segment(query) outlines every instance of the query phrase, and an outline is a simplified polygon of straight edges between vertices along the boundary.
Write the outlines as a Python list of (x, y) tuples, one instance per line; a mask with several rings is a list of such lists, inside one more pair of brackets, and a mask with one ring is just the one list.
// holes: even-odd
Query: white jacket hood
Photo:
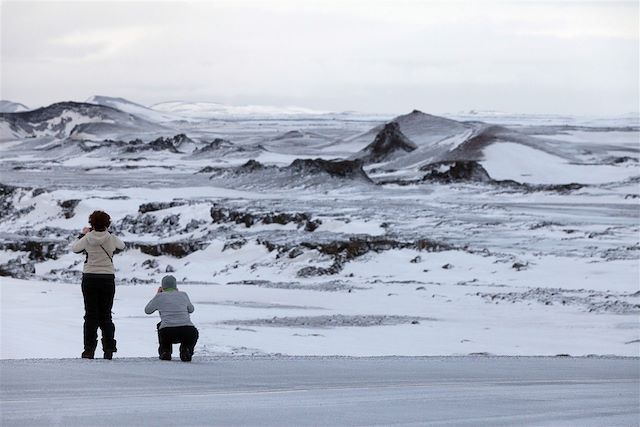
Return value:
[(93, 245), (101, 245), (105, 243), (110, 236), (110, 233), (106, 231), (92, 231), (88, 233), (87, 232), (86, 238), (87, 236), (87, 243)]

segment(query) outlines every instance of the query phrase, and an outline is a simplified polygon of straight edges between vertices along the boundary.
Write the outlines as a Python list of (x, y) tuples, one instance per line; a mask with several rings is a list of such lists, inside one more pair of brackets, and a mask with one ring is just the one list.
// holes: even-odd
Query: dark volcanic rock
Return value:
[(11, 260), (4, 264), (0, 265), (0, 276), (12, 277), (19, 279), (26, 279), (35, 274), (35, 265), (33, 261), (25, 261), (18, 258), (16, 258)]
[(226, 251), (227, 249), (231, 249), (236, 250), (241, 248), (247, 243), (246, 239), (243, 238), (239, 236), (233, 236), (232, 239), (228, 240), (224, 245), (222, 249), (222, 252)]
[(299, 228), (304, 227), (305, 231), (313, 232), (322, 222), (318, 219), (312, 219), (310, 214), (304, 213), (284, 213), (280, 212), (256, 213), (252, 213), (244, 211), (239, 211), (214, 205), (210, 210), (210, 213), (213, 223), (225, 223), (232, 222), (238, 224), (243, 224), (248, 228), (258, 223), (265, 224), (276, 224), (285, 225), (291, 223), (295, 223)]
[(209, 152), (213, 152), (225, 148), (227, 149), (232, 148), (236, 148), (236, 151), (243, 151), (242, 147), (235, 147), (231, 141), (221, 138), (215, 138), (214, 140), (199, 148), (194, 151), (192, 155), (197, 155)]
[(236, 169), (240, 172), (251, 172), (261, 170), (265, 170), (266, 166), (259, 162), (253, 159), (251, 159)]
[(270, 169), (271, 170), (276, 170), (280, 169), (276, 166), (267, 166), (253, 159), (252, 159), (239, 166), (231, 168), (218, 167), (214, 166), (208, 166), (199, 170), (197, 173), (230, 173), (234, 175), (240, 175), (247, 174), (258, 171)]
[(442, 161), (428, 164), (420, 167), (420, 170), (429, 172), (421, 179), (396, 180), (398, 179), (378, 181), (376, 185), (386, 185), (390, 184), (399, 185), (414, 185), (421, 184), (425, 182), (435, 182), (448, 184), (459, 182), (475, 182), (491, 184), (508, 190), (519, 191), (527, 193), (536, 192), (556, 192), (562, 194), (566, 194), (585, 187), (586, 185), (576, 183), (560, 184), (534, 184), (522, 183), (512, 180), (496, 180), (492, 179), (484, 168), (478, 161), (472, 160), (453, 160), (451, 161)]
[(381, 252), (393, 249), (414, 249), (433, 252), (452, 249), (453, 248), (449, 245), (427, 239), (421, 239), (414, 241), (401, 241), (381, 236), (375, 236), (363, 235), (351, 237), (347, 240), (327, 242), (323, 243), (303, 242), (299, 245), (311, 249), (315, 249), (324, 254), (338, 256), (342, 256), (347, 260), (355, 258), (370, 252)]
[(35, 197), (45, 192), (45, 190), (39, 188), (33, 189), (30, 187), (20, 187), (2, 184), (0, 184), (0, 218), (6, 219), (23, 215), (30, 212), (35, 208), (33, 204), (17, 210), (15, 204), (16, 198), (20, 199), (25, 196)]
[(605, 158), (605, 163), (614, 164), (620, 164), (628, 162), (631, 162), (638, 163), (638, 158), (635, 158), (627, 156), (614, 156), (606, 159)]
[(181, 258), (186, 256), (196, 251), (206, 248), (210, 242), (185, 240), (187, 241), (179, 241), (155, 244), (137, 243), (133, 243), (131, 246), (138, 249), (145, 254), (155, 256), (166, 255)]
[(423, 177), (423, 181), (431, 181), (447, 183), (464, 181), (465, 182), (494, 182), (481, 164), (476, 161), (444, 161), (429, 164), (421, 167), (420, 170), (430, 172)]
[(75, 214), (75, 209), (78, 204), (79, 204), (80, 200), (78, 199), (69, 199), (71, 200), (66, 200), (58, 203), (61, 206), (64, 217), (68, 219), (73, 217)]
[(183, 145), (190, 143), (191, 143), (195, 142), (189, 138), (186, 134), (183, 133), (175, 135), (173, 138), (170, 139), (174, 146), (178, 148)]
[(331, 275), (338, 274), (344, 267), (343, 262), (336, 260), (331, 266), (327, 267), (308, 266), (301, 269), (296, 273), (297, 277), (304, 278), (315, 277), (327, 275)]
[(167, 209), (170, 208), (187, 204), (187, 202), (183, 201), (173, 201), (171, 202), (156, 202), (146, 203), (139, 206), (138, 211), (140, 214)]
[(451, 245), (426, 239), (421, 239), (414, 241), (402, 241), (382, 236), (358, 235), (345, 240), (320, 242), (304, 241), (295, 245), (279, 244), (263, 239), (257, 239), (257, 243), (264, 245), (270, 251), (278, 250), (278, 256), (289, 254), (293, 249), (297, 251), (304, 248), (318, 251), (333, 258), (333, 263), (328, 267), (319, 267), (313, 266), (305, 267), (298, 271), (298, 277), (310, 277), (336, 274), (340, 272), (346, 262), (371, 252), (378, 253), (394, 249), (414, 249), (422, 251), (435, 252), (454, 249)]
[(201, 169), (194, 173), (205, 173), (218, 172), (222, 170), (224, 170), (223, 169), (219, 167), (207, 166)]
[(0, 197), (11, 195), (17, 191), (18, 187), (4, 184), (0, 183)]
[(295, 247), (297, 248), (293, 248), (288, 254), (288, 258), (293, 259), (298, 257), (299, 256), (303, 255), (303, 253), (302, 249)]
[(521, 183), (511, 180), (494, 180), (493, 183), (501, 187), (518, 191), (522, 191), (527, 193), (536, 192), (556, 192), (562, 194), (567, 194), (585, 187), (586, 185), (576, 183), (560, 184), (533, 184)]
[(174, 144), (172, 139), (160, 137), (152, 141), (143, 147), (147, 150), (159, 151), (166, 150), (173, 153), (180, 153)]
[(159, 221), (155, 215), (147, 213), (145, 214), (141, 214), (135, 217), (132, 215), (127, 215), (111, 227), (114, 232), (127, 231), (136, 234), (155, 234), (160, 236), (175, 232), (180, 228), (180, 214), (169, 215), (163, 218)]
[(145, 260), (142, 264), (142, 268), (143, 267), (147, 269), (154, 269), (159, 267), (159, 264), (157, 260), (153, 259), (147, 259), (149, 260)]
[(18, 189), (18, 187), (2, 184), (0, 184), (0, 218), (6, 218), (10, 216), (15, 210), (13, 202), (13, 197)]
[(209, 179), (228, 178), (233, 178), (245, 176), (254, 184), (258, 184), (266, 182), (273, 182), (282, 185), (276, 180), (294, 183), (296, 182), (313, 181), (317, 183), (330, 182), (330, 178), (336, 178), (342, 180), (358, 180), (368, 183), (372, 182), (363, 169), (363, 162), (359, 160), (328, 160), (318, 158), (314, 159), (295, 159), (290, 165), (282, 167), (274, 165), (265, 165), (255, 160), (250, 160), (240, 166), (226, 168), (215, 166), (211, 166), (201, 169), (196, 173), (213, 173)]
[(363, 149), (359, 157), (365, 164), (376, 163), (387, 160), (397, 152), (410, 152), (418, 148), (414, 143), (401, 132), (399, 125), (395, 122), (391, 122), (386, 124), (382, 130), (377, 134), (373, 142)]
[(14, 251), (29, 252), (29, 259), (36, 261), (44, 261), (50, 259), (56, 259), (67, 252), (69, 243), (67, 240), (56, 240), (36, 237), (30, 238), (28, 237), (23, 239), (0, 241), (0, 250), (7, 250)]
[(188, 142), (193, 142), (184, 134), (179, 134), (169, 138), (164, 138), (160, 137), (148, 143), (144, 143), (139, 139), (133, 140), (129, 142), (124, 150), (125, 153), (133, 153), (145, 151), (168, 151), (172, 153), (183, 153), (177, 149), (178, 147)]
[(356, 179), (361, 179), (372, 182), (363, 169), (363, 162), (360, 160), (326, 160), (318, 158), (314, 159), (297, 159), (285, 168), (291, 171), (302, 174), (326, 174), (332, 177)]

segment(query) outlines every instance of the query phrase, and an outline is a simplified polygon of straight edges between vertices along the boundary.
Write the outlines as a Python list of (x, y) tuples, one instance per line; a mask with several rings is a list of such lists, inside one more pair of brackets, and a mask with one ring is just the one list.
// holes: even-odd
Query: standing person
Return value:
[(180, 359), (184, 362), (191, 362), (195, 346), (199, 336), (197, 328), (191, 322), (189, 313), (193, 313), (194, 308), (186, 292), (178, 291), (175, 276), (168, 275), (163, 278), (157, 293), (145, 308), (145, 314), (151, 314), (157, 310), (160, 314), (161, 322), (157, 324), (157, 329), (159, 344), (159, 360), (171, 360), (172, 348), (172, 343), (180, 343)]
[(107, 230), (111, 222), (110, 216), (102, 211), (94, 211), (89, 217), (90, 227), (83, 228), (81, 236), (72, 246), (72, 251), (76, 253), (85, 253), (85, 259), (82, 278), (82, 290), (85, 311), (83, 332), (84, 336), (84, 350), (81, 355), (82, 358), (93, 359), (97, 343), (97, 329), (100, 328), (102, 332), (102, 345), (105, 359), (110, 359), (117, 350), (114, 337), (115, 327), (112, 320), (111, 313), (115, 292), (115, 272), (113, 262), (113, 255), (115, 251), (125, 249), (125, 244), (117, 237), (110, 234)]

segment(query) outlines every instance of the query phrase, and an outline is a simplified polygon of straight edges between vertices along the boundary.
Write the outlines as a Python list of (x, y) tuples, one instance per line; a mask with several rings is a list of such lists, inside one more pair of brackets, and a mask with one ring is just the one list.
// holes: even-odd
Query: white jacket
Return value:
[(112, 260), (114, 251), (117, 249), (121, 250), (125, 248), (125, 244), (117, 237), (106, 231), (91, 231), (72, 244), (72, 251), (76, 253), (87, 252), (87, 257), (83, 270), (84, 273), (102, 274), (114, 274), (115, 272)]

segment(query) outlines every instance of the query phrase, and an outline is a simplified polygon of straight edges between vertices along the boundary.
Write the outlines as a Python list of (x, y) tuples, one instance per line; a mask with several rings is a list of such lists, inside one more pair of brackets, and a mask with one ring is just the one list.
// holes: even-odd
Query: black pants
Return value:
[(176, 343), (180, 343), (180, 352), (183, 353), (187, 348), (192, 355), (199, 336), (197, 328), (193, 326), (188, 326), (168, 327), (160, 328), (160, 323), (157, 324), (159, 345), (158, 351), (161, 356), (164, 352), (171, 354), (172, 352), (172, 344)]
[(82, 291), (83, 295), (85, 312), (84, 319), (84, 345), (85, 349), (95, 349), (97, 344), (97, 329), (100, 328), (102, 332), (102, 344), (105, 351), (116, 351), (116, 343), (114, 338), (115, 328), (112, 320), (111, 313), (115, 292), (115, 279), (113, 274), (90, 274), (84, 273), (82, 280)]

